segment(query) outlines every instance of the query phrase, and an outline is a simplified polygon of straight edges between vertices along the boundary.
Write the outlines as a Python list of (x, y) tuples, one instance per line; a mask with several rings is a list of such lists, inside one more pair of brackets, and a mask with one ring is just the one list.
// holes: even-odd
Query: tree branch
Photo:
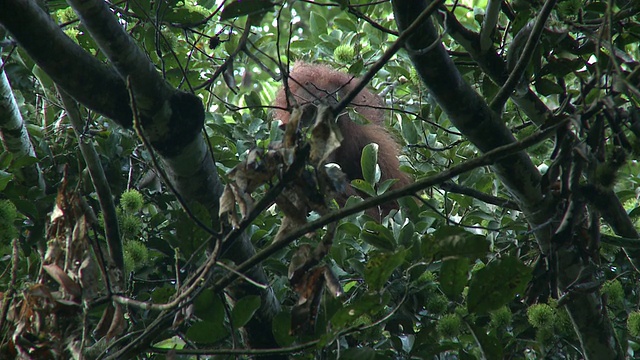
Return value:
[[(105, 236), (110, 256), (116, 267), (120, 275), (116, 277), (115, 281), (110, 283), (117, 284), (119, 289), (108, 289), (108, 291), (114, 291), (118, 292), (124, 290), (124, 279), (122, 275), (124, 271), (123, 247), (121, 241), (115, 205), (111, 191), (98, 155), (93, 145), (86, 142), (83, 133), (85, 125), (81, 118), (80, 112), (74, 100), (69, 97), (64, 91), (58, 88), (64, 107), (77, 139), (79, 148), (84, 159), (97, 195), (99, 204), (103, 214), (105, 226)], [(110, 271), (107, 276), (112, 275)]]
[(41, 68), (64, 90), (78, 101), (93, 110), (112, 119), (124, 127), (130, 127), (132, 118), (128, 104), (128, 95), (122, 78), (109, 66), (105, 65), (71, 40), (38, 5), (34, 0), (13, 0), (11, 1), (0, 1), (0, 22), (18, 43)]
[(558, 0), (547, 0), (544, 5), (538, 17), (528, 38), (525, 46), (518, 60), (516, 65), (509, 76), (507, 80), (491, 102), (490, 106), (495, 112), (502, 108), (522, 77), (533, 55), (533, 53), (538, 43), (545, 24), (553, 9), (557, 1)]

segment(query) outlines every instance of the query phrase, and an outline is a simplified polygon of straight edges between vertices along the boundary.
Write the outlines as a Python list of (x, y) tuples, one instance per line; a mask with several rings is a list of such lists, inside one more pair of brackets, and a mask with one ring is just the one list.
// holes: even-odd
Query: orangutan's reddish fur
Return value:
[[(366, 125), (359, 125), (352, 121), (346, 111), (338, 117), (338, 124), (344, 138), (343, 143), (334, 155), (333, 161), (339, 164), (350, 180), (362, 178), (361, 161), (362, 148), (369, 143), (377, 143), (379, 147), (378, 156), (378, 161), (381, 171), (381, 181), (388, 179), (399, 179), (392, 188), (397, 188), (411, 183), (410, 178), (400, 170), (398, 156), (400, 152), (399, 145), (384, 127), (384, 115), (382, 99), (365, 88), (356, 97), (351, 104), (355, 111), (367, 119), (371, 123)], [(289, 75), (288, 84), (290, 90), (299, 106), (315, 102), (323, 101), (331, 105), (335, 104), (356, 86), (358, 79), (350, 75), (322, 65), (296, 62)], [(289, 120), (290, 112), (284, 109), (295, 104), (288, 104), (284, 88), (278, 92), (275, 102), (274, 118), (279, 119), (286, 124)], [(386, 214), (392, 209), (397, 208), (397, 202), (381, 205), (382, 214)], [(347, 196), (357, 194), (353, 189), (349, 188)], [(342, 205), (346, 199), (337, 199)]]

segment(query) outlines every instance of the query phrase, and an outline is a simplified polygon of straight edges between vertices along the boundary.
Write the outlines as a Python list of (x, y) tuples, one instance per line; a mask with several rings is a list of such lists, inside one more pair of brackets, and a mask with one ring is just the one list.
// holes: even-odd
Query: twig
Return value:
[(339, 103), (332, 108), (333, 113), (337, 115), (343, 111), (367, 85), (378, 71), (400, 50), (408, 39), (423, 22), (427, 18), (445, 1), (443, 0), (436, 0), (429, 5), (415, 20), (407, 29), (400, 34), (400, 35), (387, 51), (375, 62), (367, 72), (360, 80), (353, 90), (348, 93)]
[(501, 198), (497, 197), (466, 187), (458, 185), (452, 182), (445, 182), (440, 185), (440, 188), (446, 191), (466, 195), (477, 199), (487, 203), (506, 208), (514, 210), (520, 210), (519, 206), (514, 202), (508, 199)]
[(134, 307), (145, 310), (163, 311), (172, 309), (176, 307), (188, 297), (200, 286), (205, 283), (204, 281), (211, 268), (216, 265), (220, 247), (220, 242), (215, 242), (215, 246), (207, 262), (203, 268), (197, 272), (197, 275), (187, 289), (182, 292), (173, 301), (163, 304), (152, 304), (154, 303), (140, 301), (119, 295), (112, 295), (112, 299), (116, 302), (125, 305)]
[[(123, 271), (124, 265), (123, 250), (115, 207), (112, 194), (97, 152), (93, 145), (84, 141), (82, 134), (84, 129), (84, 123), (81, 118), (81, 114), (76, 102), (63, 90), (56, 85), (56, 89), (60, 95), (62, 102), (77, 139), (80, 151), (84, 159), (94, 188), (95, 188), (99, 203), (104, 219), (104, 234), (106, 239), (109, 252), (112, 261), (119, 270)], [(123, 283), (122, 279), (114, 279), (116, 286), (121, 287)], [(108, 288), (109, 292), (114, 291), (118, 292), (120, 290)], [(109, 284), (109, 279), (104, 280)]]
[[(8, 310), (16, 290), (15, 291), (16, 286), (17, 278), (19, 255), (18, 239), (17, 237), (12, 240), (11, 270), (9, 283), (7, 286), (7, 290), (4, 294), (1, 306), (2, 306), (0, 313), (0, 332), (8, 335), (8, 332), (3, 331), (4, 326), (7, 319)], [(5, 344), (4, 338), (4, 334), (1, 342), (0, 343)]]
[(526, 44), (516, 64), (508, 78), (491, 102), (490, 107), (492, 110), (499, 113), (502, 108), (516, 87), (526, 70), (526, 68), (531, 60), (535, 48), (538, 44), (540, 36), (544, 28), (546, 21), (550, 15), (557, 1), (558, 0), (547, 0), (544, 5), (537, 19), (529, 36)]
[[(454, 177), (479, 167), (490, 165), (503, 158), (523, 150), (540, 142), (553, 135), (558, 127), (568, 122), (570, 118), (566, 118), (521, 140), (488, 151), (483, 155), (430, 177), (415, 182), (405, 187), (387, 192), (379, 196), (369, 198), (360, 203), (323, 216), (316, 220), (298, 228), (290, 232), (280, 240), (272, 243), (254, 256), (238, 266), (235, 270), (242, 272), (249, 270), (281, 249), (298, 238), (343, 218), (402, 197), (412, 195), (422, 190), (449, 180)], [(228, 274), (213, 285), (213, 292), (221, 291), (238, 277), (234, 274)]]

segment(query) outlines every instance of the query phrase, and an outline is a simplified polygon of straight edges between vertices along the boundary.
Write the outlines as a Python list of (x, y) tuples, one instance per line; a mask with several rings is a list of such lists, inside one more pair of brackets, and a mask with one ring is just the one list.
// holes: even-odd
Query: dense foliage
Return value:
[[(297, 61), (323, 63), (362, 78), (378, 61), (382, 66), (367, 86), (385, 99), (386, 126), (402, 145), (401, 168), (417, 181), (411, 195), (397, 193), (401, 207), (378, 222), (362, 210), (338, 217), (310, 212), (305, 225), (286, 223), (301, 236), (287, 238), (281, 207), (272, 206), (282, 173), (268, 178), (246, 199), (233, 202), (234, 214), (218, 218), (218, 205), (210, 206), (166, 183), (175, 170), (162, 160), (183, 150), (158, 146), (142, 100), (133, 121), (113, 120), (59, 82), (19, 36), (7, 18), (10, 5), (0, 5), (0, 24), (8, 29), (3, 42), (1, 67), (11, 83), (0, 110), (4, 150), (0, 154), (0, 293), (2, 301), (0, 356), (108, 358), (132, 342), (140, 346), (122, 356), (145, 358), (195, 358), (195, 354), (233, 358), (260, 354), (272, 357), (368, 359), (438, 358), (620, 359), (640, 353), (639, 237), (637, 231), (640, 182), (637, 159), (640, 152), (640, 3), (634, 0), (446, 1), (430, 18), (439, 34), (426, 48), (411, 47), (429, 36), (417, 31), (393, 57), (382, 57), (408, 26), (396, 24), (418, 16), (389, 1), (172, 1), (141, 1), (109, 2), (109, 11), (170, 86), (198, 96), (206, 108), (202, 130), (223, 185), (237, 181), (232, 169), (259, 162), (285, 137), (270, 108), (285, 71)], [(70, 39), (109, 68), (134, 94), (136, 78), (114, 62), (104, 43), (65, 1), (46, 1), (46, 11)], [(258, 251), (254, 264), (266, 271), (266, 282), (240, 274), (252, 267), (226, 255), (224, 238), (239, 239), (243, 233)], [(353, 185), (371, 196), (389, 192), (376, 174), (376, 149), (372, 146), (362, 157), (364, 178)], [(17, 131), (6, 124), (14, 98), (34, 152), (7, 144)], [(443, 45), (452, 63), (425, 62), (420, 58)], [(472, 103), (457, 78), (434, 81), (439, 73), (458, 73), (480, 101)], [(305, 262), (304, 283), (291, 283), (292, 269)], [(114, 220), (100, 195), (100, 187), (110, 190)], [(255, 341), (253, 322), (273, 340)], [(314, 300), (307, 312), (299, 313), (300, 297)], [(110, 221), (115, 224), (119, 246), (109, 241)], [(309, 266), (311, 248), (327, 254)], [(264, 288), (271, 288), (276, 304), (267, 304)], [(499, 101), (505, 81), (512, 99)], [(96, 165), (105, 171), (102, 181), (91, 169)], [(78, 54), (61, 51), (73, 65)], [(363, 201), (352, 197), (346, 206), (357, 206)], [(354, 121), (366, 121), (347, 108)], [(330, 249), (323, 239), (333, 236)]]

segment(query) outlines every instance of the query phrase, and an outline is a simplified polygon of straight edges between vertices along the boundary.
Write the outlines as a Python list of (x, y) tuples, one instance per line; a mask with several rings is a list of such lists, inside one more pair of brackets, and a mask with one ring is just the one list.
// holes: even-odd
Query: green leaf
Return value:
[(407, 143), (412, 144), (418, 144), (419, 139), (416, 127), (413, 121), (407, 117), (402, 117), (401, 123), (402, 133), (404, 138)]
[(10, 173), (2, 170), (0, 170), (0, 191), (4, 190), (9, 183), (12, 179), (13, 178), (13, 174)]
[(177, 24), (182, 24), (187, 25), (200, 23), (206, 19), (206, 17), (204, 14), (185, 7), (179, 7), (170, 9), (164, 13), (163, 12), (162, 21)]
[(357, 32), (357, 26), (355, 22), (350, 18), (334, 18), (333, 21), (336, 27), (340, 28), (344, 31), (353, 32)]
[[(363, 149), (361, 159), (361, 163), (363, 178), (369, 184), (373, 185), (379, 181), (380, 176), (380, 172), (378, 164), (378, 151), (379, 147), (377, 143), (373, 143), (366, 145)], [(349, 138), (344, 140), (349, 141)]]
[(13, 154), (7, 151), (0, 153), (0, 169), (7, 169), (10, 165), (13, 159)]
[(365, 242), (377, 248), (382, 250), (393, 251), (396, 245), (395, 240), (391, 231), (384, 226), (376, 222), (372, 221), (367, 221), (364, 225), (360, 234), (361, 239)]
[(211, 344), (215, 343), (228, 336), (228, 332), (226, 328), (221, 324), (217, 324), (204, 321), (200, 321), (202, 322), (197, 322), (191, 325), (187, 331), (186, 335), (188, 339), (197, 343), (206, 344)]
[(399, 180), (395, 179), (388, 179), (378, 184), (378, 189), (377, 193), (378, 195), (383, 194), (390, 189), (392, 185), (396, 183)]
[(168, 302), (171, 297), (175, 294), (175, 289), (172, 287), (168, 286), (164, 286), (156, 289), (152, 292), (151, 297), (153, 302), (157, 304), (165, 303)]
[(469, 284), (468, 303), (468, 311), (474, 313), (485, 313), (489, 311), (497, 309), (511, 301), (515, 295), (522, 292), (532, 277), (532, 270), (514, 257), (508, 256), (491, 262), (474, 274)]
[(258, 14), (266, 12), (273, 8), (273, 2), (266, 0), (236, 0), (225, 6), (221, 13), (220, 20), (222, 21), (230, 19), (247, 15)]
[(503, 359), (503, 348), (500, 343), (498, 339), (492, 334), (487, 334), (484, 328), (479, 327), (472, 323), (468, 323), (469, 327), (472, 332), (477, 343), (480, 348), (484, 358), (489, 359)]
[(424, 237), (422, 241), (422, 251), (424, 256), (439, 259), (450, 257), (468, 257), (471, 261), (484, 256), (489, 252), (489, 243), (484, 236), (470, 233), (461, 228), (453, 227), (442, 227), (429, 236)]
[(245, 95), (244, 98), (245, 102), (248, 107), (255, 108), (261, 108), (262, 104), (259, 96), (257, 92), (255, 91), (251, 91), (250, 93)]
[(415, 227), (413, 223), (409, 221), (407, 221), (402, 228), (398, 236), (398, 244), (407, 247), (407, 248), (413, 244), (412, 240), (415, 231)]
[(349, 67), (348, 72), (351, 74), (360, 74), (364, 69), (364, 63), (362, 59), (358, 59)]
[(291, 323), (291, 311), (282, 311), (275, 316), (272, 322), (272, 331), (275, 339), (278, 344), (283, 347), (290, 346), (295, 341), (295, 337), (290, 335)]
[(347, 360), (374, 360), (376, 357), (376, 351), (369, 347), (354, 347), (346, 350), (341, 354), (340, 359)]
[(542, 78), (543, 79), (538, 79), (535, 83), (535, 88), (541, 95), (546, 96), (554, 94), (560, 94), (564, 92), (564, 90), (561, 86), (554, 82), (550, 80)]
[(249, 295), (237, 301), (232, 311), (231, 316), (232, 322), (235, 329), (237, 329), (247, 324), (249, 320), (253, 317), (254, 313), (260, 308), (261, 302), (260, 297), (256, 295)]
[(194, 301), (194, 314), (203, 321), (195, 323), (187, 330), (187, 338), (198, 343), (209, 344), (214, 343), (228, 336), (228, 332), (224, 324), (225, 312), (224, 305), (220, 297), (210, 289), (205, 289)]
[(218, 322), (222, 325), (225, 315), (224, 305), (218, 295), (214, 294), (211, 289), (206, 289), (194, 300), (194, 314), (205, 321), (214, 322)]
[(384, 286), (388, 279), (395, 269), (403, 263), (407, 252), (406, 250), (402, 250), (395, 253), (377, 253), (371, 256), (366, 264), (364, 276), (366, 282), (371, 290), (376, 291), (380, 290)]
[(371, 184), (361, 179), (356, 179), (351, 181), (351, 185), (356, 189), (370, 196), (374, 196), (376, 195), (376, 191), (375, 190)]
[(458, 300), (463, 290), (467, 283), (468, 275), (470, 267), (468, 258), (454, 258), (443, 261), (440, 271), (440, 281), (441, 289), (448, 298), (454, 301)]
[(326, 19), (321, 15), (317, 12), (313, 11), (310, 13), (309, 20), (311, 33), (317, 36), (322, 34), (326, 34), (328, 27)]
[(25, 167), (28, 167), (35, 164), (39, 161), (37, 157), (29, 156), (25, 155), (15, 159), (15, 161), (11, 164), (10, 169), (14, 170), (15, 169), (21, 169)]
[(359, 297), (353, 299), (352, 303), (338, 310), (331, 318), (331, 322), (335, 329), (340, 329), (354, 324), (354, 322), (360, 318), (362, 314), (374, 315), (386, 306), (390, 298), (389, 292), (385, 292), (382, 296), (374, 293), (366, 293)]

